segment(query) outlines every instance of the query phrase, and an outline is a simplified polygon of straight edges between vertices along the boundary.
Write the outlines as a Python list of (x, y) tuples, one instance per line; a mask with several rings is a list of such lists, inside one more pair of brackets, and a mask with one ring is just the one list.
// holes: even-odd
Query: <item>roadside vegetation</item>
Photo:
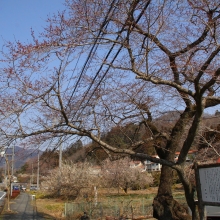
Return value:
[[(150, 187), (143, 190), (129, 190), (126, 194), (122, 189), (120, 190), (113, 188), (98, 188), (98, 202), (100, 203), (112, 205), (112, 209), (115, 209), (115, 202), (119, 203), (117, 208), (120, 209), (124, 203), (124, 206), (129, 205), (131, 201), (141, 201), (145, 200), (145, 205), (151, 206), (153, 199), (157, 192), (158, 187)], [(74, 202), (77, 204), (81, 205), (92, 202), (94, 203), (94, 188), (90, 198), (86, 198), (82, 195), (75, 200), (71, 201), (66, 201), (62, 199), (52, 197), (48, 192), (43, 191), (29, 192), (30, 194), (34, 194), (36, 197), (36, 201), (37, 211), (41, 213), (46, 215), (51, 216), (57, 219), (64, 219), (64, 215), (63, 217), (66, 202)], [(174, 193), (174, 197), (178, 199), (181, 203), (186, 204), (184, 197), (184, 192), (183, 188), (180, 183), (173, 185)], [(79, 219), (83, 213), (83, 209), (74, 214), (75, 219)], [(152, 208), (150, 212), (145, 214), (145, 216), (152, 217)]]

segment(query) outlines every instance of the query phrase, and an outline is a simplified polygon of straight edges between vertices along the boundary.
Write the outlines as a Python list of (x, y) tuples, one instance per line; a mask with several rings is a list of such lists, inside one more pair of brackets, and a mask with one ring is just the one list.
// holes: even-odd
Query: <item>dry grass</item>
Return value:
[[(36, 198), (36, 204), (38, 213), (43, 213), (43, 215), (50, 219), (55, 219), (60, 220), (65, 218), (61, 217), (63, 216), (64, 210), (64, 205), (65, 201), (57, 199), (55, 199), (47, 198), (47, 194), (42, 194), (42, 192), (35, 192)], [(150, 199), (151, 198), (153, 199), (157, 192), (157, 187), (153, 187), (143, 190), (137, 190), (135, 191), (129, 190), (127, 195), (122, 190), (114, 189), (98, 189), (98, 194), (99, 200), (105, 201), (104, 200), (110, 197), (114, 197), (114, 199), (120, 199), (123, 197), (131, 197), (136, 198), (140, 197), (144, 195)], [(183, 195), (183, 191), (180, 186), (176, 185), (175, 188), (176, 189), (174, 195), (178, 196), (179, 195)], [(83, 192), (82, 194), (78, 199), (77, 197), (77, 202), (81, 201), (85, 198), (83, 198)], [(90, 196), (94, 198), (92, 194)]]
[(51, 219), (63, 219), (62, 216), (64, 212), (64, 202), (62, 201), (57, 200), (53, 199), (36, 199), (36, 204), (38, 213), (42, 213), (45, 216), (47, 216), (47, 218), (51, 217)]

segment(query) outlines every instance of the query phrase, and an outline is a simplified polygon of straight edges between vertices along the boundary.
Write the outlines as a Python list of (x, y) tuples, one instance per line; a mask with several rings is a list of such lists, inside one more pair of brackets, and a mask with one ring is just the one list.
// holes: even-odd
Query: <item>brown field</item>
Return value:
[[(112, 189), (98, 189), (98, 201), (104, 202), (110, 198), (116, 200), (121, 200), (125, 201), (141, 198), (146, 198), (153, 201), (154, 196), (155, 196), (157, 191), (157, 187), (150, 187), (150, 188), (143, 190), (129, 190), (127, 194), (125, 194), (122, 190)], [(43, 214), (47, 219), (58, 219), (56, 220), (66, 219), (63, 217), (64, 211), (64, 205), (66, 201), (61, 200), (59, 199), (55, 199), (49, 198), (48, 199), (47, 194), (40, 192), (35, 192), (36, 198), (36, 204), (37, 210), (38, 212)], [(175, 185), (174, 190), (174, 196), (178, 197), (181, 196), (183, 197), (183, 191), (181, 186), (179, 185)], [(73, 202), (85, 202), (85, 198), (83, 198), (83, 191), (82, 194)], [(86, 199), (86, 200), (90, 199), (95, 197), (94, 196), (92, 192)], [(80, 217), (80, 212), (79, 215)]]

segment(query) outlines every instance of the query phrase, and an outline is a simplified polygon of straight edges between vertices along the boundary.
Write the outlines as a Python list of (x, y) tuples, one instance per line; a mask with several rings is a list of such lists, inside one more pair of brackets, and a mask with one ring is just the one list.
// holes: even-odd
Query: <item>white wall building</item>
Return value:
[[(157, 171), (161, 171), (162, 165), (159, 163), (155, 163), (148, 160), (146, 160), (145, 163), (145, 170), (149, 172)], [(159, 158), (157, 155), (153, 155), (152, 157)]]
[[(155, 163), (148, 160), (147, 160), (144, 162), (145, 166), (145, 170), (149, 172), (157, 171), (161, 171), (162, 165), (159, 163)], [(190, 152), (189, 150), (186, 160), (186, 162), (192, 162), (194, 159), (197, 153), (197, 151), (195, 150), (191, 150)], [(178, 159), (180, 152), (176, 152), (175, 154), (175, 158), (174, 161), (176, 162)], [(156, 155), (151, 156), (159, 159), (159, 157), (160, 156)]]

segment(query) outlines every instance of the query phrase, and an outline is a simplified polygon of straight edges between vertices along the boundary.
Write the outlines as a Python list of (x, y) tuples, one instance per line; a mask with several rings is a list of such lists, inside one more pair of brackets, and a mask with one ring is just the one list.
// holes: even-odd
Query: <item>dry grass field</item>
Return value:
[[(56, 199), (48, 198), (47, 194), (40, 192), (34, 192), (36, 196), (36, 201), (37, 211), (43, 214), (48, 219), (55, 219), (59, 220), (66, 219), (63, 217), (64, 211), (64, 205), (66, 201), (60, 200), (61, 199)], [(155, 196), (157, 191), (157, 187), (150, 187), (150, 188), (143, 190), (134, 190), (136, 191), (129, 190), (127, 194), (125, 194), (122, 190), (112, 189), (99, 189), (98, 192), (98, 201), (102, 201), (102, 202), (107, 200), (110, 198), (114, 198), (114, 200), (120, 199), (120, 200), (133, 199), (143, 198), (143, 197), (153, 201), (154, 196)], [(183, 191), (181, 186), (179, 185), (175, 185), (174, 190), (174, 196), (177, 197), (183, 197)], [(75, 202), (81, 202), (85, 201), (85, 197), (84, 199), (81, 195)], [(90, 196), (93, 197), (92, 193)]]

